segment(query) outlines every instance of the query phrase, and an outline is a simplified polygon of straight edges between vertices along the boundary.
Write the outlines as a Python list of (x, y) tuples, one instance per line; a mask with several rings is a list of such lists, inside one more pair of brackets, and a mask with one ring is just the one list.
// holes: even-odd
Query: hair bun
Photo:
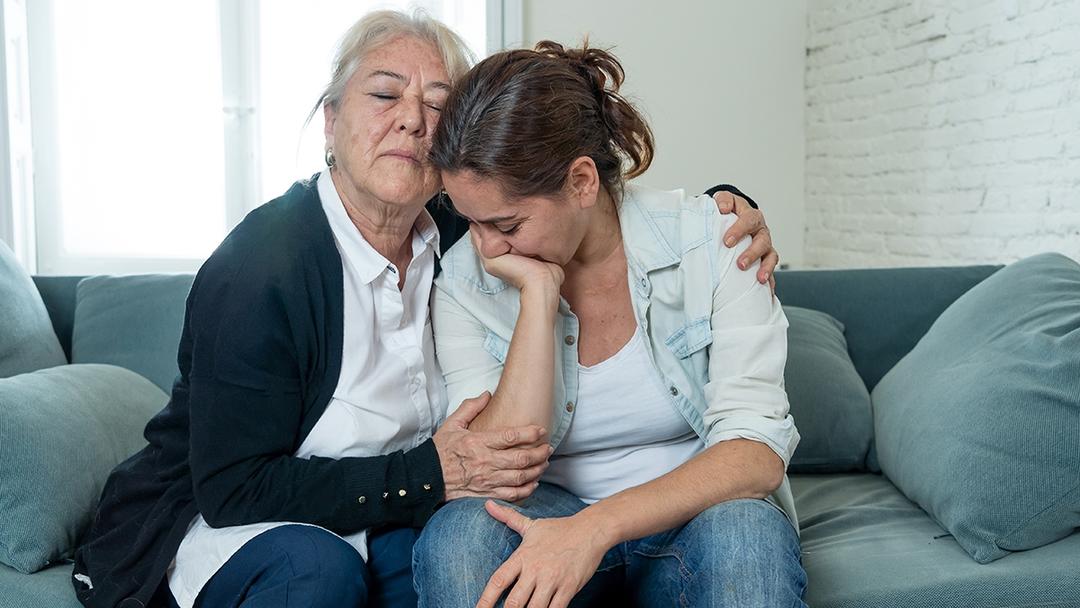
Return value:
[(597, 93), (617, 93), (625, 78), (625, 73), (620, 63), (615, 57), (605, 50), (589, 47), (587, 38), (579, 49), (567, 49), (561, 44), (548, 40), (539, 41), (534, 49), (542, 55), (563, 60), (573, 65), (589, 82), (596, 89)]

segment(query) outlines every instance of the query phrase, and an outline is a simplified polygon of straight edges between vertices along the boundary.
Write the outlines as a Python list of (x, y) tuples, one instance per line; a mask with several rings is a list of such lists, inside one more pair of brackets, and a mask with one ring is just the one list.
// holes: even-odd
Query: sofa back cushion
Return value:
[(843, 325), (833, 317), (822, 312), (793, 306), (783, 306), (789, 322), (787, 363), (784, 376), (792, 415), (801, 437), (799, 444), (790, 462), (789, 473), (827, 473), (865, 470), (865, 461), (873, 434), (873, 422), (869, 392), (856, 370), (847, 349)]
[(0, 379), (40, 369), (66, 364), (67, 359), (53, 330), (47, 310), (31, 278), (16, 260), (13, 253), (4, 243), (0, 241)]
[(843, 324), (851, 358), (865, 385), (872, 390), (879, 380), (906, 354), (910, 351), (943, 311), (965, 292), (998, 270), (1001, 266), (969, 266), (964, 267), (783, 271), (776, 274), (776, 290), (778, 298), (786, 306), (797, 306), (825, 312)]
[(166, 404), (168, 398), (161, 389), (129, 370), (107, 365), (64, 365), (0, 380), (0, 562), (24, 573), (32, 573), (71, 554), (81, 534), (88, 526), (108, 475), (116, 465), (146, 444), (141, 434), (146, 422)]
[(1080, 524), (1080, 265), (1058, 254), (1043, 254), (1009, 265), (969, 291), (943, 313), (913, 350), (886, 375), (872, 392), (877, 453), (883, 473), (906, 495), (936, 519), (977, 562), (986, 563), (1014, 551), (1034, 548), (1064, 537)]
[(177, 352), (184, 319), (186, 298), (194, 277), (188, 274), (170, 275), (95, 276), (84, 279), (78, 284), (72, 342), (72, 363), (101, 363), (115, 365), (132, 370), (147, 378), (167, 393), (178, 375)]

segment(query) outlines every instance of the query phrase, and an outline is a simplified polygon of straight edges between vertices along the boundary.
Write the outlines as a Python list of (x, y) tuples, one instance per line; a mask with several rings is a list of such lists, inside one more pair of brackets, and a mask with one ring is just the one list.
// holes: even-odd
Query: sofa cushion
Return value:
[(27, 574), (69, 555), (90, 519), (110, 470), (145, 444), (141, 433), (147, 421), (165, 405), (168, 397), (148, 380), (128, 370), (109, 365), (65, 365), (0, 380), (0, 562)]
[(865, 460), (873, 432), (873, 421), (869, 392), (855, 368), (847, 349), (843, 325), (829, 314), (800, 307), (785, 306), (784, 310), (789, 322), (788, 337), (788, 357), (784, 376), (792, 415), (802, 438), (790, 462), (789, 472), (823, 473), (864, 470)]
[(72, 342), (72, 362), (112, 364), (132, 370), (149, 379), (168, 393), (178, 373), (177, 352), (184, 319), (186, 298), (193, 280), (193, 275), (172, 275), (95, 276), (83, 279), (78, 286)]
[(877, 454), (883, 471), (896, 486), (937, 520), (981, 564), (1017, 551), (1034, 548), (1067, 536), (1080, 524), (1080, 265), (1058, 254), (1043, 254), (1014, 263), (985, 280), (949, 307), (910, 353), (883, 378), (873, 392)]
[(73, 567), (69, 564), (60, 564), (33, 574), (25, 574), (0, 564), (0, 608), (82, 608), (76, 597), (71, 579)]
[(31, 278), (16, 260), (13, 253), (4, 243), (0, 241), (0, 379), (20, 374), (67, 363), (67, 359), (54, 332), (47, 310)]
[(834, 475), (791, 475), (790, 482), (801, 525), (802, 562), (807, 573), (808, 584), (805, 601), (812, 608), (1011, 608), (1024, 607), (1063, 608), (1080, 606), (1080, 533), (1030, 551), (1016, 553), (990, 564), (977, 564), (953, 538), (882, 476), (871, 474), (838, 474)]

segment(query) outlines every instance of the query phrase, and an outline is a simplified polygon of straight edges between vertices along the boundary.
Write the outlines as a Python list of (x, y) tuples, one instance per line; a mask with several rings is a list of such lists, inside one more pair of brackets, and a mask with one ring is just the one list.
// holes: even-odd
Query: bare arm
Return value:
[(559, 299), (558, 287), (538, 282), (521, 288), (521, 307), (512, 337), (503, 373), (489, 404), (472, 423), (472, 429), (487, 430), (511, 426), (534, 425), (549, 430), (552, 420), (555, 335), (554, 329)]

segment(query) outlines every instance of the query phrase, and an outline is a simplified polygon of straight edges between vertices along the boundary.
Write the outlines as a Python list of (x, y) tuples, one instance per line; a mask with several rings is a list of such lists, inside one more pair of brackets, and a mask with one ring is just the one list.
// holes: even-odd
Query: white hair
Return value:
[(421, 9), (416, 9), (411, 14), (393, 10), (381, 10), (368, 13), (351, 26), (342, 38), (334, 59), (332, 77), (308, 117), (308, 122), (324, 104), (334, 109), (343, 96), (347, 83), (355, 73), (363, 59), (370, 53), (393, 39), (403, 36), (409, 36), (431, 44), (440, 55), (452, 83), (465, 74), (476, 61), (474, 54), (470, 51), (459, 35)]

